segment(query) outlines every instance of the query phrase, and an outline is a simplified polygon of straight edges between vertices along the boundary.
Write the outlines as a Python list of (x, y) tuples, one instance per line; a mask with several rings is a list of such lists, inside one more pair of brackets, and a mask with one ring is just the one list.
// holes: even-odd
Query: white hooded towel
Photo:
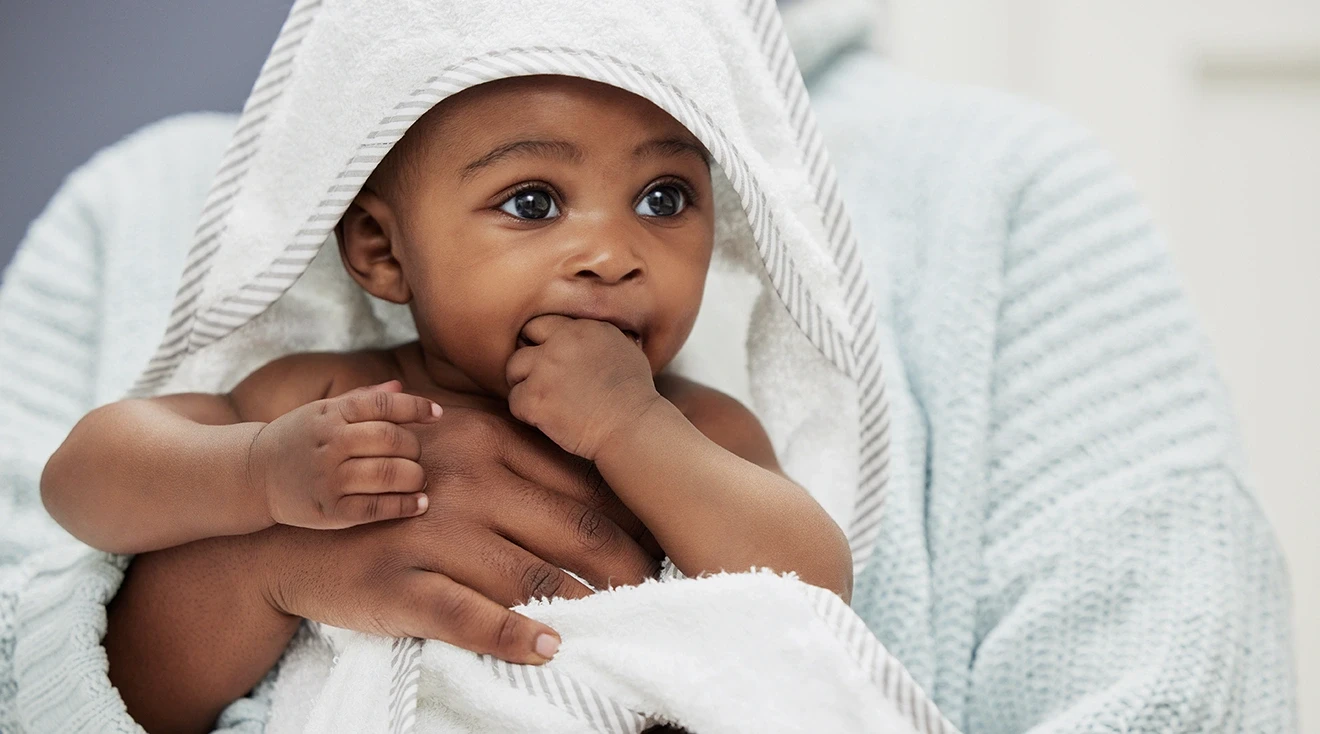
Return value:
[[(405, 309), (369, 298), (342, 272), (332, 230), (376, 165), (417, 119), (441, 100), (466, 88), (501, 78), (558, 73), (605, 83), (645, 97), (684, 125), (711, 151), (717, 195), (717, 251), (699, 324), (674, 368), (746, 401), (765, 426), (786, 472), (810, 491), (847, 533), (858, 571), (869, 560), (877, 536), (888, 470), (888, 417), (875, 316), (854, 236), (773, 0), (671, 0), (667, 3), (582, 3), (575, 0), (298, 0), (254, 86), (204, 207), (164, 340), (135, 388), (137, 395), (227, 390), (258, 366), (291, 352), (378, 348), (416, 337)], [(523, 611), (550, 621), (566, 636), (559, 657), (534, 675), (436, 643), (339, 637), (340, 665), (324, 671), (326, 640), (304, 636), (286, 659), (282, 697), (273, 721), (294, 730), (316, 717), (315, 731), (346, 711), (378, 711), (380, 731), (411, 731), (420, 720), (442, 732), (525, 727), (537, 718), (480, 722), (472, 712), (508, 715), (502, 696), (542, 691), (541, 701), (572, 699), (558, 678), (583, 681), (620, 725), (659, 720), (693, 723), (681, 699), (638, 699), (627, 691), (661, 690), (676, 678), (636, 677), (589, 654), (567, 629), (620, 631), (598, 623), (619, 610), (666, 610), (649, 629), (639, 613), (625, 636), (635, 642), (628, 668), (692, 676), (692, 670), (660, 664), (686, 649), (690, 663), (704, 656), (761, 660), (747, 675), (778, 684), (733, 686), (713, 699), (753, 704), (756, 690), (783, 730), (801, 729), (790, 695), (810, 691), (869, 691), (841, 699), (838, 708), (857, 722), (887, 721), (876, 700), (889, 701), (912, 726), (935, 732), (947, 725), (843, 603), (791, 579), (748, 573), (613, 591), (590, 600), (536, 604)], [(743, 630), (779, 631), (786, 647), (770, 658), (738, 644), (711, 616), (726, 608), (743, 615)], [(792, 686), (794, 662), (814, 661), (799, 673), (827, 686)], [(720, 718), (697, 718), (712, 730), (725, 730)], [(660, 619), (685, 619), (667, 635)], [(463, 714), (453, 707), (492, 697)], [(381, 680), (395, 684), (372, 700)], [(451, 689), (458, 679), (479, 688)]]

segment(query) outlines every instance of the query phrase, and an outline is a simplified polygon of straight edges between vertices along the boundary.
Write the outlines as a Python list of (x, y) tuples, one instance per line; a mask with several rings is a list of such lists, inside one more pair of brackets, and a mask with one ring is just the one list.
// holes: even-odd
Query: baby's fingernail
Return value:
[(442, 409), (440, 405), (436, 403), (431, 403), (431, 413), (433, 418), (439, 418), (442, 414)]
[(417, 513), (420, 514), (425, 512), (429, 505), (429, 497), (425, 494), (419, 494), (417, 502)]
[(560, 640), (549, 634), (542, 633), (535, 639), (535, 653), (539, 656), (548, 660), (554, 657), (560, 645)]

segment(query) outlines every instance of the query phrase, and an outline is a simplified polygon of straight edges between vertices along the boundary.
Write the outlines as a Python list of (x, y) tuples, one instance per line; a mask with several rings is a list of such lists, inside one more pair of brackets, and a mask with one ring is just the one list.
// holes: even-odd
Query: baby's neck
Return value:
[(441, 358), (426, 353), (419, 342), (413, 341), (385, 351), (397, 369), (398, 376), (407, 392), (434, 400), (442, 405), (453, 405), (484, 410), (507, 411), (507, 400), (482, 388), (451, 364)]

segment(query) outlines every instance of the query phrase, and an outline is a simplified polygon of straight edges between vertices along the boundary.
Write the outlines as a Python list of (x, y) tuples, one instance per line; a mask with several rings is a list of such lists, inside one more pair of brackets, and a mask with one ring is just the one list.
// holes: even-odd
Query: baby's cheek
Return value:
[(691, 332), (696, 320), (696, 309), (685, 310), (670, 320), (660, 336), (656, 341), (654, 350), (647, 344), (647, 356), (652, 365), (653, 372), (657, 373), (670, 363), (677, 355), (685, 343)]
[[(512, 341), (503, 337), (504, 329), (492, 324), (488, 313), (467, 308), (465, 304), (455, 299), (440, 303), (426, 316), (426, 325), (443, 358), (478, 385), (503, 396), (507, 394), (506, 364), (513, 351)], [(419, 318), (419, 330), (424, 326)]]

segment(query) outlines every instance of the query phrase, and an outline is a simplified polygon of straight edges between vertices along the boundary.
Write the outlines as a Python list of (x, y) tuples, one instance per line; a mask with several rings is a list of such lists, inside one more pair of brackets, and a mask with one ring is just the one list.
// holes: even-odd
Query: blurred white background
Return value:
[(1320, 402), (1320, 36), (1320, 2), (1271, 0), (1251, 3), (1214, 0), (1003, 0), (993, 3), (964, 0), (891, 0), (881, 39), (899, 65), (933, 78), (1006, 89), (1062, 108), (1096, 132), (1135, 179), (1169, 241), (1175, 259), (1216, 350), (1219, 365), (1234, 397), (1258, 493), (1285, 549), (1291, 570), (1303, 732), (1320, 733), (1320, 538)]

